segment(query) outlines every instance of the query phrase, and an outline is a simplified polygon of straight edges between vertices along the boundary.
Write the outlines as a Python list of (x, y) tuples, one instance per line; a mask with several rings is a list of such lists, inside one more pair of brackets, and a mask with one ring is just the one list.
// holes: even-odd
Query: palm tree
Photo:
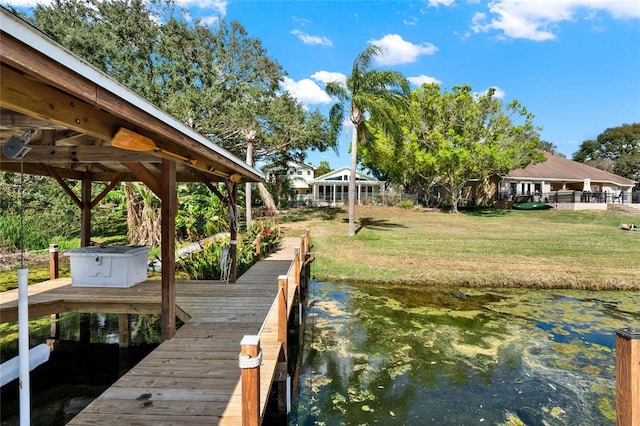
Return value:
[(351, 145), (351, 168), (348, 191), (349, 205), (349, 236), (355, 236), (355, 208), (356, 186), (357, 145), (359, 139), (365, 143), (368, 134), (367, 121), (373, 123), (393, 140), (399, 140), (402, 136), (402, 132), (398, 117), (394, 114), (408, 107), (409, 83), (400, 72), (394, 71), (372, 69), (372, 62), (375, 57), (383, 53), (382, 47), (374, 46), (369, 46), (355, 58), (351, 74), (346, 81), (346, 86), (337, 82), (327, 83), (325, 90), (331, 96), (337, 98), (338, 102), (331, 107), (330, 114), (331, 129), (334, 135), (339, 132), (343, 122), (346, 106), (349, 106), (349, 118), (353, 125), (353, 129)]

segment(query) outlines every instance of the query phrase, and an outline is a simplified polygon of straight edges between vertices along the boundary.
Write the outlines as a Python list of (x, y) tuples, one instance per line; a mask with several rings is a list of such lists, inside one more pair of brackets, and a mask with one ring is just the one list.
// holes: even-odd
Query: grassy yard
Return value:
[(612, 212), (585, 211), (581, 212), (500, 210), (451, 214), (423, 209), (405, 209), (389, 207), (360, 207), (356, 213), (358, 232), (354, 238), (347, 237), (347, 209), (323, 209), (292, 211), (280, 218), (287, 236), (298, 236), (308, 227), (311, 231), (313, 250), (317, 256), (312, 266), (312, 274), (318, 279), (333, 281), (403, 283), (419, 285), (516, 287), (640, 290), (640, 233), (619, 230), (620, 223), (640, 222), (637, 216)]

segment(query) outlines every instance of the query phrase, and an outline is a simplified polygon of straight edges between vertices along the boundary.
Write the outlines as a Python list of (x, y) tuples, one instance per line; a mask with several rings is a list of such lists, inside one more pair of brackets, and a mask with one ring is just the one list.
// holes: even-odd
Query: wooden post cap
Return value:
[(617, 329), (616, 334), (622, 337), (633, 340), (636, 339), (640, 339), (640, 329), (634, 328), (623, 328), (618, 330)]

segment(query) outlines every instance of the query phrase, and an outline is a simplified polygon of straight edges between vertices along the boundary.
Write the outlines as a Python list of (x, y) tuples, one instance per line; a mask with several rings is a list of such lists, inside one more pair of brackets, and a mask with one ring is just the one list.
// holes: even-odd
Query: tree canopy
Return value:
[(336, 140), (330, 138), (328, 121), (317, 111), (308, 112), (289, 94), (280, 90), (280, 84), (286, 75), (280, 64), (268, 55), (259, 39), (251, 37), (240, 23), (221, 20), (212, 29), (201, 22), (187, 20), (185, 10), (179, 8), (174, 0), (111, 0), (96, 2), (77, 0), (58, 0), (48, 5), (37, 5), (33, 11), (32, 22), (49, 36), (194, 129), (242, 158), (246, 155), (246, 133), (253, 131), (253, 158), (285, 156), (303, 159), (308, 148), (325, 150), (336, 146)]
[[(587, 140), (582, 143), (578, 151), (573, 154), (573, 160), (585, 163), (590, 165), (619, 175), (636, 181), (640, 181), (640, 123), (634, 123), (632, 124), (624, 124), (620, 126), (609, 128), (599, 135), (596, 140)], [(640, 189), (640, 183), (637, 183), (635, 188)]]
[(391, 182), (414, 188), (419, 185), (430, 184), (435, 181), (449, 195), (452, 211), (456, 212), (462, 188), (471, 178), (485, 181), (494, 173), (505, 173), (511, 169), (524, 167), (532, 162), (543, 161), (544, 157), (537, 149), (539, 143), (538, 130), (533, 123), (533, 115), (516, 100), (505, 106), (494, 95), (495, 91), (491, 89), (484, 94), (475, 94), (469, 85), (454, 86), (451, 91), (443, 90), (436, 84), (426, 84), (410, 93), (410, 112), (401, 113), (404, 132), (401, 144), (395, 144), (380, 135), (363, 153), (366, 165), (374, 170), (384, 171)]

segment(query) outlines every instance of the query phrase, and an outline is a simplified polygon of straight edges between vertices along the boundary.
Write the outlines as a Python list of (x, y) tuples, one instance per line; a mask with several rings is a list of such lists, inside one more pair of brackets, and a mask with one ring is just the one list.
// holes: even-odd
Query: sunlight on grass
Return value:
[(326, 280), (370, 282), (391, 282), (436, 285), (501, 286), (515, 286), (549, 288), (610, 289), (640, 289), (640, 270), (634, 266), (640, 257), (640, 233), (620, 231), (619, 223), (632, 223), (637, 217), (615, 212), (588, 211), (576, 212), (554, 211), (494, 211), (451, 214), (421, 209), (403, 209), (388, 207), (360, 207), (356, 214), (359, 231), (355, 237), (347, 237), (346, 210), (335, 209), (300, 210), (295, 212), (294, 221), (289, 221), (286, 215), (281, 218), (287, 236), (298, 236), (307, 228), (311, 229), (313, 249), (317, 256), (311, 271), (316, 278)]

